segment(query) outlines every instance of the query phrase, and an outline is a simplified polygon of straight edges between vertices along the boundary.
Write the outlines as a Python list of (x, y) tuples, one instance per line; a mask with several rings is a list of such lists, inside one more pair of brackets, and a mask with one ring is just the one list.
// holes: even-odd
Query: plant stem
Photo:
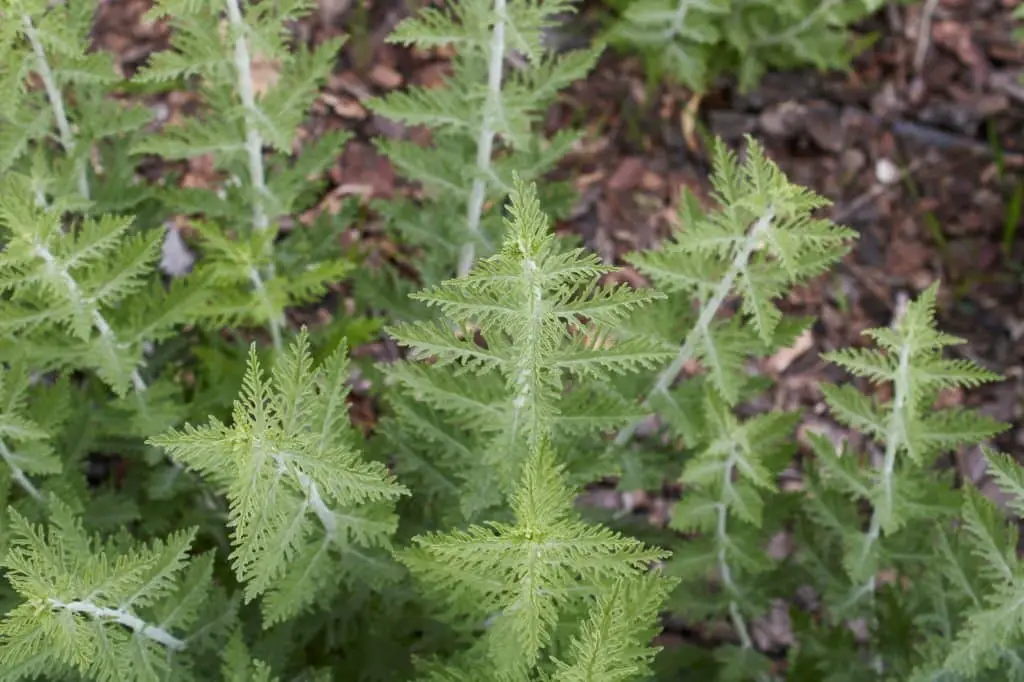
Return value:
[[(728, 510), (725, 502), (719, 502), (716, 506), (717, 515), (716, 532), (716, 539), (718, 544), (717, 561), (720, 576), (723, 585), (728, 593), (732, 596), (738, 595), (738, 589), (732, 577), (731, 569), (728, 563), (726, 550)], [(744, 648), (752, 648), (753, 644), (746, 624), (735, 599), (731, 599), (729, 606), (730, 617)], [(727, 460), (723, 469), (723, 499), (726, 493), (732, 486), (732, 477), (736, 459), (734, 445), (732, 454)]]
[[(661, 393), (666, 393), (684, 365), (694, 357), (699, 342), (707, 334), (709, 326), (732, 288), (735, 280), (746, 267), (751, 255), (757, 247), (763, 234), (771, 224), (775, 216), (773, 207), (769, 206), (764, 215), (760, 217), (751, 230), (742, 246), (736, 254), (729, 269), (701, 310), (696, 323), (688, 334), (677, 355), (667, 368), (660, 373), (644, 401), (643, 405), (648, 408), (651, 396)], [(635, 433), (641, 422), (637, 421), (620, 430), (613, 443), (614, 447), (623, 447)]]
[[(114, 332), (105, 318), (93, 302), (88, 300), (84, 297), (78, 284), (65, 267), (60, 266), (51, 252), (40, 243), (35, 246), (35, 254), (44, 261), (48, 269), (62, 281), (73, 303), (77, 308), (89, 310), (93, 325), (110, 349), (112, 354), (116, 354), (120, 345)], [(130, 376), (133, 387), (138, 395), (142, 393), (148, 389), (137, 369), (133, 369)]]
[(523, 353), (519, 357), (516, 364), (516, 395), (513, 401), (512, 440), (517, 441), (522, 412), (528, 407), (527, 415), (531, 420), (528, 435), (532, 446), (540, 435), (537, 421), (538, 411), (537, 402), (540, 390), (540, 382), (538, 376), (538, 368), (541, 363), (541, 335), (543, 323), (544, 293), (543, 288), (537, 276), (537, 264), (528, 254), (523, 263), (523, 277), (530, 292), (529, 299), (526, 303), (526, 316), (529, 321)]
[(43, 83), (54, 117), (58, 131), (61, 144), (68, 156), (72, 158), (76, 168), (79, 193), (86, 199), (90, 199), (90, 191), (85, 164), (79, 159), (74, 158), (76, 143), (65, 109), (63, 98), (35, 28), (29, 15), (25, 14), (21, 17), (25, 34), (34, 52), (37, 71)]
[[(238, 0), (226, 0), (227, 17), (232, 28), (236, 33), (234, 48), (234, 60), (237, 90), (245, 112), (245, 142), (252, 193), (252, 222), (254, 230), (263, 231), (269, 228), (269, 218), (264, 207), (263, 200), (267, 193), (263, 155), (263, 138), (254, 121), (258, 112), (252, 75), (252, 62), (245, 36), (245, 28)], [(282, 333), (283, 322), (280, 316), (272, 314), (269, 319), (270, 331), (276, 353), (283, 352)], [(266, 292), (265, 280), (274, 277), (274, 269), (271, 263), (264, 274), (253, 268), (252, 278), (255, 287), (261, 294)]]
[(52, 607), (86, 615), (96, 619), (105, 620), (117, 623), (128, 628), (137, 634), (160, 644), (169, 649), (180, 652), (186, 648), (186, 643), (165, 630), (147, 623), (136, 616), (124, 610), (102, 607), (88, 601), (76, 601), (66, 602), (53, 598), (47, 600)]
[(263, 207), (262, 199), (266, 192), (265, 173), (262, 156), (263, 140), (259, 131), (253, 123), (254, 115), (257, 111), (252, 77), (251, 60), (244, 34), (245, 28), (238, 0), (226, 0), (227, 15), (231, 26), (237, 33), (234, 45), (234, 61), (237, 77), (236, 81), (238, 93), (246, 114), (245, 121), (245, 144), (253, 196), (253, 225), (256, 230), (261, 231), (269, 228), (269, 220)]
[(335, 541), (337, 534), (338, 527), (336, 515), (326, 504), (320, 494), (317, 484), (305, 473), (289, 465), (282, 454), (270, 453), (280, 475), (288, 472), (296, 476), (300, 487), (306, 495), (305, 502), (323, 526), (328, 540)]
[[(727, 534), (728, 508), (724, 501), (716, 504), (717, 519), (716, 528), (716, 540), (718, 545), (717, 560), (719, 575), (725, 590), (730, 596), (728, 609), (731, 623), (739, 639), (742, 648), (754, 650), (754, 643), (751, 637), (748, 625), (740, 609), (740, 605), (736, 598), (739, 594), (739, 589), (734, 580), (727, 556)], [(731, 451), (723, 469), (722, 480), (722, 499), (726, 499), (726, 492), (732, 489), (732, 479), (737, 460), (736, 444), (732, 443)], [(763, 681), (767, 677), (762, 674), (758, 678)]]
[[(895, 375), (891, 419), (886, 436), (886, 445), (879, 484), (882, 489), (883, 507), (887, 515), (891, 514), (896, 457), (900, 446), (904, 443), (905, 424), (904, 419), (904, 411), (909, 393), (909, 375), (910, 343), (906, 342), (900, 349), (899, 359)], [(865, 561), (868, 555), (881, 535), (882, 517), (879, 513), (879, 505), (875, 505), (858, 565)], [(864, 594), (874, 589), (874, 574), (857, 594)]]
[(477, 176), (473, 182), (467, 209), (467, 223), (468, 239), (464, 244), (460, 254), (457, 273), (460, 277), (466, 275), (471, 269), (475, 256), (475, 244), (480, 235), (480, 227), (487, 186), (486, 175), (490, 174), (494, 140), (493, 119), (501, 104), (502, 81), (505, 50), (506, 0), (494, 0), (494, 13), (497, 18), (492, 31), (488, 55), (488, 92), (477, 142), (476, 166)]
[(42, 494), (35, 486), (20, 467), (15, 463), (14, 454), (10, 450), (4, 441), (0, 438), (0, 458), (2, 458), (8, 467), (11, 473), (11, 478), (29, 495), (38, 502), (42, 502), (44, 499)]

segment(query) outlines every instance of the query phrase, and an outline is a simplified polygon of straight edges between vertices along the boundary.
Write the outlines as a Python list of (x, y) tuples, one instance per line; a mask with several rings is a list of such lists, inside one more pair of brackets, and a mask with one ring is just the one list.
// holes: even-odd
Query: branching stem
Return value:
[[(886, 438), (886, 445), (879, 483), (881, 490), (881, 504), (874, 507), (858, 565), (863, 565), (881, 535), (882, 529), (882, 515), (878, 509), (884, 509), (887, 516), (892, 512), (894, 489), (894, 478), (896, 459), (899, 449), (905, 442), (906, 431), (904, 413), (910, 390), (910, 354), (911, 344), (908, 340), (900, 349), (899, 359), (894, 379), (892, 411)], [(857, 594), (862, 595), (873, 591), (875, 578), (873, 573)]]
[[(720, 501), (716, 506), (717, 517), (716, 530), (716, 539), (718, 546), (717, 559), (718, 571), (724, 587), (731, 597), (738, 596), (738, 588), (733, 578), (727, 555), (727, 532), (728, 510), (727, 505)], [(753, 648), (753, 643), (747, 626), (736, 599), (732, 598), (729, 603), (729, 615), (743, 648)], [(736, 461), (735, 446), (733, 446), (733, 452), (727, 460), (723, 469), (722, 481), (723, 499), (732, 487), (732, 477)]]
[(518, 439), (518, 433), (524, 411), (533, 421), (530, 425), (529, 437), (534, 440), (538, 435), (536, 420), (539, 412), (536, 403), (539, 397), (540, 385), (538, 377), (541, 349), (541, 334), (544, 310), (543, 287), (538, 277), (537, 266), (533, 259), (527, 255), (523, 264), (523, 277), (526, 282), (529, 293), (525, 311), (529, 320), (524, 351), (519, 359), (516, 378), (516, 395), (513, 401), (513, 440)]
[[(113, 354), (115, 355), (121, 345), (114, 332), (94, 301), (90, 300), (83, 295), (78, 284), (65, 267), (59, 264), (51, 252), (43, 244), (39, 243), (35, 245), (35, 253), (46, 265), (50, 272), (62, 281), (74, 306), (79, 309), (89, 310), (93, 326), (99, 333), (101, 338)], [(137, 369), (133, 369), (130, 376), (133, 387), (138, 395), (142, 393), (148, 389)]]
[[(700, 341), (707, 333), (709, 327), (732, 288), (737, 277), (747, 267), (748, 261), (760, 242), (763, 234), (767, 231), (775, 217), (774, 208), (770, 206), (753, 226), (742, 246), (737, 252), (730, 267), (700, 311), (697, 322), (688, 334), (675, 358), (665, 370), (660, 373), (644, 401), (644, 406), (649, 407), (651, 397), (658, 394), (666, 394), (683, 366), (694, 357)], [(641, 422), (635, 422), (620, 430), (613, 443), (614, 447), (622, 447), (631, 439)]]
[(173, 651), (183, 651), (186, 647), (186, 643), (162, 628), (151, 625), (127, 611), (100, 606), (88, 601), (77, 601), (65, 602), (51, 597), (48, 601), (53, 608), (66, 610), (70, 612), (89, 616), (96, 619), (110, 621), (129, 628), (136, 634), (151, 640)]
[[(717, 560), (718, 571), (724, 589), (730, 596), (728, 608), (729, 617), (742, 648), (754, 650), (754, 643), (747, 623), (741, 610), (739, 600), (740, 592), (732, 573), (728, 558), (728, 506), (723, 500), (730, 496), (733, 484), (733, 475), (739, 455), (735, 442), (724, 465), (722, 475), (722, 499), (716, 505), (717, 520), (716, 524)], [(761, 674), (758, 680), (766, 680), (768, 676)]]
[(300, 487), (306, 495), (303, 504), (311, 509), (324, 528), (327, 539), (334, 540), (337, 534), (337, 520), (335, 514), (327, 505), (320, 494), (317, 484), (305, 473), (289, 465), (285, 456), (280, 453), (271, 453), (271, 456), (279, 472), (287, 472), (296, 476)]
[(21, 16), (25, 34), (34, 52), (37, 71), (43, 83), (45, 91), (53, 113), (61, 144), (68, 156), (72, 158), (75, 164), (79, 192), (86, 199), (90, 199), (90, 191), (86, 167), (82, 160), (74, 158), (76, 143), (66, 112), (62, 93), (59, 88), (43, 47), (30, 16), (26, 14)]
[(234, 61), (237, 78), (236, 82), (238, 94), (246, 113), (245, 122), (245, 145), (253, 194), (253, 225), (256, 230), (261, 231), (269, 228), (269, 219), (264, 209), (262, 199), (266, 192), (265, 173), (262, 154), (263, 146), (262, 134), (254, 124), (257, 112), (252, 75), (252, 64), (245, 36), (245, 25), (243, 21), (238, 0), (226, 0), (227, 15), (232, 28), (236, 33), (234, 48)]
[(42, 494), (31, 481), (23, 470), (16, 464), (14, 454), (3, 440), (0, 438), (0, 456), (8, 467), (11, 473), (11, 478), (29, 495), (37, 501), (42, 502), (44, 499)]
[(487, 187), (486, 176), (490, 174), (494, 140), (494, 118), (501, 105), (502, 82), (505, 53), (506, 0), (494, 0), (494, 11), (496, 18), (492, 31), (488, 57), (488, 92), (477, 142), (476, 166), (477, 176), (473, 182), (467, 209), (467, 224), (468, 238), (461, 250), (457, 273), (460, 277), (466, 275), (472, 267), (475, 256), (475, 245), (480, 235), (480, 228)]
[[(234, 59), (237, 90), (245, 112), (245, 142), (252, 193), (252, 223), (255, 230), (263, 231), (269, 228), (270, 221), (265, 209), (263, 200), (267, 193), (263, 155), (263, 138), (255, 123), (258, 113), (252, 74), (252, 62), (245, 36), (245, 27), (238, 0), (225, 0), (229, 23), (236, 34), (234, 45)], [(283, 320), (272, 311), (269, 317), (270, 330), (275, 350), (279, 355), (283, 350), (282, 335)], [(265, 280), (274, 277), (274, 269), (272, 263), (263, 274), (254, 268), (251, 277), (255, 289), (266, 300)]]

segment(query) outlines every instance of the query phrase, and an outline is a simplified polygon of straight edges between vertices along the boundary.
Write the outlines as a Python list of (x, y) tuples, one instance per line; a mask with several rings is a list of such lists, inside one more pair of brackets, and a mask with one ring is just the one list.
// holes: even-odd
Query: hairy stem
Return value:
[(87, 199), (91, 198), (87, 172), (85, 165), (81, 159), (74, 159), (76, 143), (66, 112), (63, 97), (48, 61), (43, 47), (30, 16), (26, 14), (22, 16), (22, 22), (25, 34), (34, 52), (36, 64), (36, 69), (43, 83), (47, 98), (50, 103), (58, 131), (60, 142), (65, 151), (74, 161), (76, 169), (78, 188), (81, 195)]
[(37, 501), (43, 501), (43, 495), (35, 486), (27, 476), (25, 472), (16, 464), (14, 454), (3, 440), (0, 438), (0, 457), (8, 467), (11, 473), (11, 478), (28, 494)]
[(257, 111), (252, 75), (251, 59), (245, 37), (245, 25), (243, 21), (238, 0), (226, 0), (227, 14), (231, 26), (236, 32), (234, 47), (234, 63), (237, 77), (236, 81), (238, 93), (246, 113), (245, 122), (245, 145), (254, 199), (252, 208), (254, 229), (262, 231), (269, 227), (269, 219), (263, 207), (262, 198), (266, 192), (265, 173), (262, 154), (263, 144), (262, 136), (253, 122)]
[(296, 477), (301, 489), (305, 494), (305, 498), (303, 502), (303, 508), (310, 508), (324, 528), (327, 539), (334, 541), (337, 533), (337, 518), (321, 497), (317, 484), (305, 473), (289, 465), (285, 457), (278, 453), (270, 453), (272, 458), (279, 472), (283, 474), (286, 472)]
[(109, 621), (127, 627), (136, 634), (156, 642), (169, 649), (176, 651), (183, 651), (186, 647), (186, 643), (160, 627), (151, 625), (127, 611), (100, 606), (88, 601), (77, 601), (65, 602), (51, 597), (47, 602), (54, 608), (63, 609), (73, 613), (86, 615), (96, 619)]
[[(269, 228), (269, 218), (264, 207), (263, 199), (267, 193), (263, 155), (263, 137), (254, 122), (258, 113), (252, 75), (252, 62), (245, 36), (245, 28), (238, 0), (226, 0), (228, 20), (236, 35), (234, 46), (234, 64), (237, 77), (236, 81), (239, 97), (245, 110), (245, 142), (252, 193), (252, 223), (255, 230), (262, 231)], [(270, 331), (276, 353), (281, 353), (283, 349), (282, 340), (283, 321), (279, 315), (271, 314), (269, 318)], [(254, 269), (252, 280), (257, 292), (263, 294), (266, 290), (264, 281), (275, 276), (272, 263), (263, 274)]]
[[(910, 352), (910, 342), (904, 344), (900, 350), (899, 359), (894, 381), (892, 412), (886, 436), (886, 445), (879, 483), (882, 491), (882, 501), (881, 508), (885, 509), (887, 514), (891, 514), (894, 491), (894, 476), (897, 453), (900, 447), (905, 441), (905, 429), (904, 412), (910, 388), (909, 366)], [(880, 537), (882, 530), (882, 516), (879, 512), (880, 505), (875, 505), (858, 564), (862, 565)], [(874, 575), (872, 575), (858, 594), (863, 594), (874, 590)]]
[(300, 484), (306, 492), (308, 502), (318, 519), (324, 527), (327, 536), (331, 539), (335, 538), (337, 531), (337, 522), (334, 514), (325, 503), (320, 495), (317, 485), (306, 474), (300, 473)]
[[(40, 243), (35, 246), (35, 253), (46, 265), (48, 270), (62, 281), (73, 303), (77, 308), (89, 310), (93, 326), (100, 334), (101, 338), (114, 355), (117, 351), (120, 345), (115, 333), (94, 302), (87, 299), (82, 293), (78, 284), (66, 269), (59, 264), (51, 252)], [(131, 382), (137, 394), (147, 391), (147, 386), (136, 368), (131, 371)]]
[(494, 12), (497, 19), (492, 29), (491, 40), (488, 52), (488, 92), (477, 142), (476, 166), (477, 176), (473, 182), (467, 209), (467, 220), (468, 240), (464, 243), (460, 255), (457, 273), (460, 277), (466, 275), (471, 269), (475, 256), (475, 244), (480, 235), (480, 227), (487, 186), (485, 178), (491, 171), (491, 162), (495, 134), (493, 128), (494, 117), (501, 104), (502, 80), (505, 51), (506, 0), (494, 0)]
[[(706, 335), (709, 327), (732, 288), (736, 279), (745, 268), (752, 254), (757, 247), (763, 235), (775, 218), (773, 207), (769, 207), (753, 226), (742, 246), (736, 254), (730, 267), (700, 312), (697, 322), (688, 334), (674, 360), (658, 376), (643, 403), (645, 407), (649, 407), (651, 397), (658, 394), (666, 394), (682, 367), (694, 357), (700, 340)], [(632, 438), (641, 422), (637, 421), (620, 430), (613, 443), (614, 447), (622, 447)]]
[(544, 313), (543, 288), (537, 276), (537, 265), (532, 258), (526, 257), (523, 264), (523, 277), (527, 284), (529, 294), (526, 313), (530, 321), (523, 352), (517, 363), (516, 386), (516, 396), (513, 400), (513, 426), (512, 441), (517, 440), (524, 410), (531, 420), (529, 433), (530, 443), (534, 442), (539, 434), (537, 420), (539, 412), (536, 404), (539, 397), (540, 383), (538, 376), (538, 368), (540, 364), (541, 343), (540, 339)]
[[(732, 572), (727, 557), (727, 531), (728, 509), (724, 502), (719, 502), (716, 506), (717, 515), (716, 532), (716, 540), (718, 544), (717, 561), (719, 574), (725, 589), (734, 598), (738, 593), (738, 588), (732, 576)], [(754, 648), (745, 620), (735, 599), (730, 599), (729, 608), (730, 618), (744, 648)], [(724, 499), (726, 491), (732, 489), (732, 477), (736, 461), (735, 446), (733, 446), (733, 452), (725, 463), (722, 480)]]

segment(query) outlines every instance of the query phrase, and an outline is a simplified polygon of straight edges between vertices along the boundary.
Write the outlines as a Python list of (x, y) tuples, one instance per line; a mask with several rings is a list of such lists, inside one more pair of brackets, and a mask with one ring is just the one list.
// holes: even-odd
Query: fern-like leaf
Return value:
[(11, 522), (15, 534), (10, 552), (4, 562), (8, 579), (21, 601), (0, 623), (0, 660), (3, 670), (42, 658), (54, 667), (72, 669), (89, 678), (106, 682), (117, 680), (154, 682), (168, 678), (191, 679), (191, 651), (209, 644), (208, 638), (217, 634), (216, 622), (225, 616), (215, 611), (226, 607), (212, 589), (212, 555), (189, 560), (195, 529), (177, 532), (148, 546), (101, 541), (86, 534), (79, 519), (58, 499), (51, 504), (51, 527), (45, 531), (11, 509)]
[(563, 481), (563, 472), (554, 464), (552, 450), (543, 442), (523, 468), (523, 478), (512, 499), (515, 524), (494, 522), (444, 534), (430, 533), (416, 538), (416, 548), (405, 554), (403, 559), (417, 578), (456, 612), (472, 618), (490, 619), (485, 645), (498, 671), (526, 671), (538, 661), (564, 611), (581, 597), (616, 590), (620, 580), (636, 580), (649, 563), (666, 557), (664, 552), (653, 549), (601, 527), (589, 525), (579, 520), (573, 512), (573, 494)]
[(175, 460), (204, 475), (225, 492), (229, 500), (233, 542), (232, 562), (237, 575), (245, 584), (248, 601), (269, 592), (264, 605), (265, 622), (270, 625), (311, 606), (337, 585), (337, 570), (366, 577), (382, 578), (378, 565), (388, 564), (372, 550), (387, 547), (397, 521), (388, 507), (405, 492), (379, 463), (362, 460), (352, 445), (346, 405), (348, 366), (344, 348), (338, 350), (320, 366), (314, 368), (307, 337), (303, 332), (274, 369), (271, 383), (265, 379), (254, 348), (251, 352), (242, 392), (234, 407), (234, 422), (230, 427), (213, 418), (208, 426), (173, 430), (149, 442), (165, 449)]

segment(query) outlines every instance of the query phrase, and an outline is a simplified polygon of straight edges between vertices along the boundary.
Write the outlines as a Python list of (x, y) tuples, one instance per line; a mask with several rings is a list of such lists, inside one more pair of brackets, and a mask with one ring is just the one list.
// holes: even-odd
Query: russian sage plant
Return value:
[[(784, 314), (781, 299), (825, 272), (848, 251), (855, 233), (816, 216), (825, 200), (791, 183), (753, 141), (740, 156), (717, 144), (709, 210), (685, 195), (672, 240), (626, 258), (652, 286), (608, 285), (616, 268), (554, 236), (550, 209), (564, 192), (534, 183), (577, 139), (569, 132), (546, 142), (535, 132), (540, 113), (558, 90), (587, 72), (599, 49), (557, 56), (544, 51), (540, 36), (569, 3), (467, 0), (424, 10), (396, 29), (399, 43), (456, 48), (452, 74), (441, 88), (396, 92), (372, 104), (380, 114), (431, 129), (431, 145), (379, 141), (392, 162), (428, 190), (423, 201), (378, 206), (423, 258), (417, 311), (384, 309), (401, 358), (387, 364), (342, 340), (351, 323), (340, 315), (319, 330), (294, 329), (289, 315), (350, 273), (331, 215), (303, 225), (346, 133), (310, 141), (298, 132), (340, 45), (300, 46), (287, 26), (313, 8), (308, 2), (166, 0), (152, 11), (170, 21), (173, 41), (133, 77), (152, 94), (185, 87), (201, 102), (197, 112), (146, 137), (147, 118), (107, 56), (87, 44), (95, 3), (4, 0), (0, 13), (0, 166), (0, 680), (143, 682), (226, 680), (588, 682), (664, 679), (816, 681), (1019, 679), (1024, 673), (1022, 575), (1013, 514), (1024, 512), (1024, 472), (988, 445), (1004, 426), (966, 407), (944, 408), (943, 392), (995, 381), (998, 375), (952, 354), (959, 340), (938, 330), (937, 286), (922, 292), (889, 327), (869, 331), (865, 346), (826, 354), (849, 380), (820, 388), (836, 429), (796, 433), (801, 414), (755, 408), (770, 384), (756, 364), (812, 329), (808, 320)], [(635, 4), (702, 45), (843, 25), (855, 4), (704, 3)], [(679, 493), (668, 528), (639, 531), (618, 514), (600, 520), (576, 503), (585, 486), (615, 479), (621, 488), (672, 485)], [(165, 278), (156, 265), (167, 219), (188, 227), (200, 249), (195, 271)], [(1005, 510), (950, 468), (948, 454), (979, 445)], [(179, 171), (208, 154), (216, 171), (204, 187), (186, 186), (175, 171), (150, 186), (134, 165), (145, 155)], [(666, 611), (693, 630), (723, 635), (666, 650), (655, 643)], [(773, 650), (757, 635), (765, 614), (782, 609), (789, 615), (791, 641)], [(786, 46), (818, 54), (814, 40)]]

